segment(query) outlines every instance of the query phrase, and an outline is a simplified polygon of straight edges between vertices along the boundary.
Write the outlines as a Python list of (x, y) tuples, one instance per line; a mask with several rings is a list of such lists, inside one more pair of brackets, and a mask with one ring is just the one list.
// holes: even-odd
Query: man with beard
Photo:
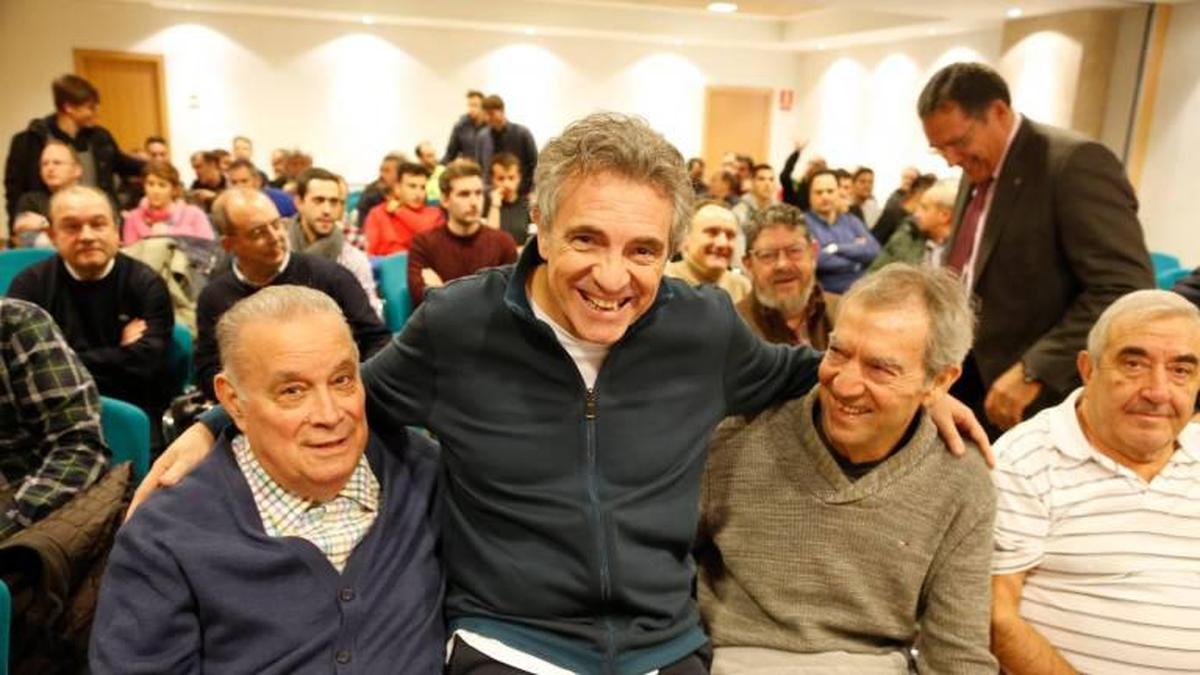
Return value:
[(306, 170), (297, 178), (295, 202), (298, 214), (288, 221), (288, 233), (292, 250), (322, 257), (337, 263), (352, 273), (359, 282), (376, 314), (382, 317), (382, 302), (377, 291), (369, 259), (363, 251), (347, 243), (345, 234), (339, 223), (343, 208), (344, 200), (338, 176), (324, 169), (314, 167)]
[(727, 291), (735, 305), (750, 293), (750, 283), (744, 276), (729, 269), (734, 253), (734, 248), (738, 233), (738, 222), (734, 212), (722, 203), (712, 200), (701, 202), (694, 211), (689, 231), (681, 247), (682, 259), (667, 264), (664, 274), (686, 281), (689, 285), (713, 284)]
[(482, 226), (483, 187), (482, 172), (478, 165), (468, 160), (457, 160), (443, 171), (440, 179), (443, 202), (447, 215), (446, 223), (441, 227), (416, 235), (413, 240), (408, 259), (408, 285), (414, 306), (420, 304), (427, 288), (441, 287), (448, 281), (472, 274), (483, 268), (515, 263), (517, 259), (516, 243), (507, 232)]
[(810, 236), (803, 212), (789, 204), (775, 204), (757, 213), (746, 229), (747, 251), (743, 263), (751, 278), (753, 292), (736, 304), (738, 312), (756, 334), (770, 342), (797, 345), (809, 345), (818, 350), (826, 349), (832, 325), (822, 290), (813, 282), (817, 253), (817, 244)]

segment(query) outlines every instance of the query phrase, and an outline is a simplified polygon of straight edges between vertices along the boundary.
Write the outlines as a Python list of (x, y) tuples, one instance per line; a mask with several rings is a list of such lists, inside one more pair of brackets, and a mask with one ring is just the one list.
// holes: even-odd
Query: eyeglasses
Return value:
[(284, 230), (286, 222), (284, 218), (277, 219), (266, 223), (261, 223), (253, 225), (246, 230), (243, 236), (251, 240), (258, 241), (267, 239)]
[(957, 138), (932, 147), (931, 151), (944, 156), (949, 149), (958, 152), (964, 152), (972, 143), (974, 134), (978, 125), (978, 120), (974, 118), (969, 118), (966, 130)]
[(803, 260), (809, 251), (809, 247), (805, 244), (796, 244), (788, 247), (765, 249), (755, 249), (750, 252), (754, 259), (760, 263), (767, 264), (775, 262), (782, 253), (789, 261), (798, 261)]

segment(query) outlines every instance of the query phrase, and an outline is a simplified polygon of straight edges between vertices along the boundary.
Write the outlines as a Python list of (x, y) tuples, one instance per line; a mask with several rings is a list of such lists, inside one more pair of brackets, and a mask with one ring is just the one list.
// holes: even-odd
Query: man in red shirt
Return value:
[(484, 189), (481, 168), (471, 160), (458, 160), (447, 167), (440, 177), (443, 204), (449, 218), (444, 226), (416, 235), (413, 239), (408, 261), (408, 287), (415, 307), (422, 301), (425, 289), (439, 287), (450, 280), (472, 274), (482, 268), (514, 263), (517, 258), (516, 241), (505, 231), (482, 226)]
[(413, 236), (437, 228), (445, 222), (445, 216), (441, 209), (425, 204), (426, 186), (429, 175), (428, 170), (420, 164), (407, 162), (400, 165), (398, 172), (398, 179), (392, 188), (392, 192), (388, 200), (373, 208), (368, 215), (364, 225), (367, 242), (367, 253), (374, 256), (384, 256), (409, 250)]

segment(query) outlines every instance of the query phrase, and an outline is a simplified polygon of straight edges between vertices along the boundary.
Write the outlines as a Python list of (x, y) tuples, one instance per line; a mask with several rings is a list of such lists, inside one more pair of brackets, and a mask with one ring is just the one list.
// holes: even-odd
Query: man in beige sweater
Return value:
[(819, 370), (819, 387), (806, 397), (766, 411), (750, 422), (730, 419), (717, 431), (706, 470), (698, 546), (700, 610), (715, 649), (713, 673), (865, 674), (904, 673), (995, 673), (998, 667), (989, 652), (989, 579), (995, 499), (986, 467), (977, 453), (958, 459), (947, 452), (922, 407), (946, 395), (971, 344), (973, 319), (962, 285), (945, 272), (896, 264), (858, 282), (840, 301), (833, 335)]
[(681, 279), (693, 286), (704, 284), (713, 284), (728, 292), (734, 305), (748, 295), (751, 289), (751, 280), (730, 267), (734, 258), (735, 246), (739, 233), (738, 220), (732, 211), (724, 205), (714, 201), (703, 201), (696, 206), (688, 233), (680, 248), (681, 260), (668, 263), (665, 269), (665, 275)]

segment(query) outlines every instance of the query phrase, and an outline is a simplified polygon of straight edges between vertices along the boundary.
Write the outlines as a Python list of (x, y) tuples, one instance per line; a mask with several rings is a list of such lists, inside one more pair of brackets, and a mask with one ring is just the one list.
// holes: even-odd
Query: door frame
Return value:
[(93, 57), (113, 61), (122, 61), (140, 63), (152, 63), (155, 67), (155, 76), (158, 87), (158, 106), (161, 113), (162, 127), (161, 133), (169, 148), (171, 144), (170, 133), (169, 110), (167, 104), (165, 71), (163, 55), (159, 54), (153, 54), (106, 50), (84, 49), (74, 48), (73, 53), (74, 70), (77, 75), (84, 77), (84, 63), (89, 57)]
[[(701, 151), (701, 157), (709, 157), (709, 126), (711, 122), (711, 110), (713, 94), (726, 93), (735, 93), (765, 95), (767, 102), (767, 113), (763, 125), (763, 136), (765, 143), (764, 152), (769, 153), (771, 145), (771, 125), (773, 114), (774, 88), (765, 87), (708, 85), (705, 89), (705, 100), (704, 123)], [(756, 157), (755, 161), (767, 161), (765, 157), (761, 160)], [(722, 149), (717, 152), (724, 152)]]

